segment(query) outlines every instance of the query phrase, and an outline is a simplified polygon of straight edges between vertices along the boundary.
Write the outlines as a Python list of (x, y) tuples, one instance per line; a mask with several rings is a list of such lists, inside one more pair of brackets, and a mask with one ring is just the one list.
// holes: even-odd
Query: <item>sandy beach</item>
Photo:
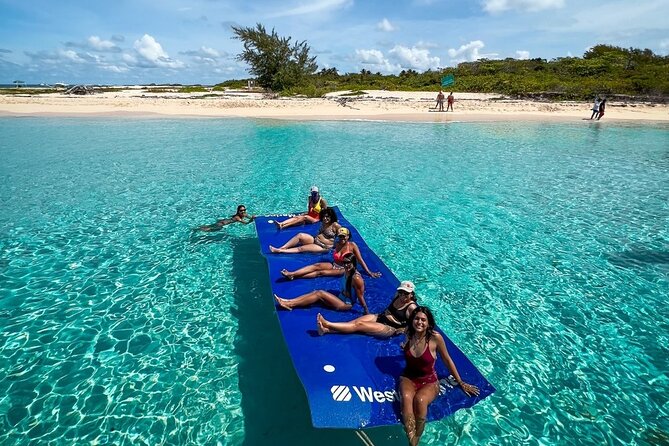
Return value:
[[(270, 99), (261, 93), (234, 91), (203, 93), (158, 93), (139, 87), (129, 87), (125, 90), (80, 96), (62, 94), (24, 95), (20, 94), (0, 95), (0, 116), (134, 116), (157, 117), (244, 117), (307, 120), (384, 120), (437, 122), (460, 121), (502, 121), (506, 120), (571, 121), (589, 118), (591, 103), (577, 102), (546, 102), (514, 99), (494, 94), (454, 93), (456, 99), (453, 112), (437, 112), (431, 108), (435, 106), (436, 92), (406, 92), (370, 90), (359, 96), (348, 96), (346, 92), (329, 93), (325, 98), (284, 98)], [(669, 106), (662, 104), (616, 102), (610, 99), (603, 121), (638, 121), (669, 122)]]

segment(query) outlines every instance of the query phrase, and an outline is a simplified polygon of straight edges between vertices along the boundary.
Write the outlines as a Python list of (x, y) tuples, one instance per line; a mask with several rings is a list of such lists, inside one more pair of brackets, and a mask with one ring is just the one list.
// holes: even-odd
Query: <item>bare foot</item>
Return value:
[(285, 299), (280, 298), (278, 295), (274, 294), (274, 297), (278, 305), (282, 308), (286, 310), (290, 311), (293, 309), (285, 303)]
[(319, 312), (317, 315), (317, 327), (319, 336), (321, 336), (330, 332), (330, 330), (326, 327), (325, 326), (323, 322), (325, 320)]
[(269, 245), (269, 248), (270, 252), (275, 253), (279, 252), (279, 249), (274, 247), (271, 245)]
[(295, 277), (291, 274), (290, 274), (288, 270), (284, 269), (279, 272), (283, 275), (283, 276), (289, 280), (293, 280), (294, 278)]
[(277, 228), (277, 229), (281, 230), (282, 228), (282, 224), (279, 222), (275, 220), (274, 222)]

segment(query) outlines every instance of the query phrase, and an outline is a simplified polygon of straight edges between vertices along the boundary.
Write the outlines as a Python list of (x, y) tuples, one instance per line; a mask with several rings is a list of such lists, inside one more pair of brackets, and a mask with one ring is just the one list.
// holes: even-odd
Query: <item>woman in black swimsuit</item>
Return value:
[(326, 208), (321, 210), (319, 214), (321, 225), (318, 233), (315, 237), (307, 233), (300, 233), (293, 237), (283, 245), (277, 248), (270, 245), (269, 248), (272, 253), (290, 254), (307, 252), (314, 253), (321, 253), (326, 252), (333, 248), (335, 237), (340, 226), (338, 222), (338, 217), (332, 208)]
[(319, 313), (317, 316), (317, 325), (319, 335), (335, 333), (345, 334), (356, 333), (368, 334), (379, 337), (389, 337), (403, 332), (407, 325), (409, 317), (416, 306), (415, 285), (409, 281), (403, 281), (399, 286), (393, 300), (383, 312), (379, 314), (367, 314), (348, 322), (332, 322), (328, 321)]
[(239, 222), (243, 224), (248, 224), (254, 221), (256, 215), (248, 216), (245, 205), (238, 205), (236, 214), (229, 218), (219, 219), (216, 223), (209, 225), (205, 225), (193, 228), (193, 231), (200, 231), (211, 232), (220, 230), (223, 227), (232, 223)]

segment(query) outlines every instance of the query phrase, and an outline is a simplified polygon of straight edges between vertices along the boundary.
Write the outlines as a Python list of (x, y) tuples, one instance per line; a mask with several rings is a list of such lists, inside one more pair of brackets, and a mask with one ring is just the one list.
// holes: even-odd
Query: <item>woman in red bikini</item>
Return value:
[(434, 318), (430, 310), (423, 306), (418, 306), (413, 311), (409, 319), (406, 341), (403, 345), (403, 350), (406, 361), (406, 366), (400, 378), (399, 389), (401, 397), (401, 406), (403, 423), (407, 437), (411, 446), (417, 445), (425, 427), (428, 406), (439, 394), (438, 378), (435, 369), (437, 351), (445, 364), (464, 392), (469, 396), (475, 396), (479, 394), (479, 389), (475, 386), (465, 383), (461, 378), (455, 365), (449, 355), (443, 337), (434, 330), (435, 324)]
[(282, 270), (281, 274), (289, 280), (300, 278), (313, 278), (325, 276), (332, 276), (336, 277), (344, 275), (345, 270), (343, 266), (343, 262), (344, 256), (348, 253), (353, 253), (365, 272), (370, 276), (374, 278), (380, 277), (382, 273), (376, 272), (371, 272), (362, 258), (358, 246), (354, 242), (350, 241), (350, 231), (346, 228), (340, 227), (337, 232), (337, 239), (333, 249), (333, 262), (320, 262), (306, 266), (295, 271)]

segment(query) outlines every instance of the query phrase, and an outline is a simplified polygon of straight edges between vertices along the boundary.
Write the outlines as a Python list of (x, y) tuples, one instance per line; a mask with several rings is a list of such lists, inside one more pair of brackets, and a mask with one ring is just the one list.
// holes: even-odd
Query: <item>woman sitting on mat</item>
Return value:
[(287, 254), (308, 252), (315, 253), (321, 253), (329, 251), (333, 247), (336, 234), (340, 227), (337, 216), (332, 208), (325, 208), (320, 211), (320, 217), (321, 225), (316, 237), (306, 233), (300, 233), (292, 238), (279, 248), (270, 245), (269, 248), (272, 253), (278, 253)]
[(248, 216), (245, 205), (238, 205), (236, 214), (228, 218), (220, 219), (215, 223), (210, 225), (205, 225), (193, 228), (192, 231), (200, 231), (211, 232), (220, 230), (224, 226), (237, 222), (244, 224), (248, 224), (254, 221), (255, 216)]
[(353, 253), (349, 253), (344, 255), (342, 263), (345, 273), (342, 277), (342, 286), (339, 297), (325, 290), (316, 290), (298, 297), (290, 299), (284, 299), (275, 294), (274, 296), (277, 303), (281, 308), (288, 310), (295, 308), (308, 306), (319, 301), (325, 306), (340, 311), (350, 310), (355, 303), (359, 302), (362, 307), (365, 315), (369, 313), (367, 305), (364, 296), (365, 285), (362, 276), (357, 270), (357, 259)]
[(403, 332), (407, 324), (412, 311), (417, 307), (414, 284), (409, 281), (403, 281), (399, 286), (393, 300), (383, 312), (379, 314), (367, 314), (347, 322), (332, 322), (328, 321), (319, 313), (317, 316), (317, 325), (319, 335), (335, 333), (346, 334), (356, 333), (367, 334), (379, 337), (389, 337)]
[(318, 186), (312, 186), (310, 195), (308, 198), (308, 209), (307, 213), (295, 216), (281, 222), (275, 221), (278, 229), (284, 229), (284, 228), (301, 224), (309, 224), (318, 223), (320, 211), (328, 207), (326, 200), (320, 196)]
[(462, 389), (469, 396), (479, 396), (479, 389), (475, 386), (465, 383), (461, 378), (447, 350), (444, 338), (434, 330), (435, 326), (434, 316), (427, 307), (419, 306), (414, 309), (409, 318), (407, 332), (407, 338), (402, 347), (406, 361), (406, 366), (399, 379), (399, 391), (401, 398), (401, 408), (403, 424), (410, 445), (417, 445), (424, 430), (427, 415), (428, 405), (439, 395), (439, 386), (435, 365), (438, 352), (442, 360)]
[(313, 278), (325, 276), (333, 276), (337, 277), (344, 274), (344, 269), (342, 263), (344, 256), (349, 253), (353, 253), (358, 262), (369, 276), (376, 278), (381, 276), (381, 272), (371, 272), (362, 258), (358, 246), (354, 242), (350, 241), (350, 230), (341, 226), (337, 232), (337, 240), (334, 246), (333, 253), (333, 262), (320, 262), (306, 266), (295, 271), (281, 270), (281, 274), (289, 280), (300, 278)]

